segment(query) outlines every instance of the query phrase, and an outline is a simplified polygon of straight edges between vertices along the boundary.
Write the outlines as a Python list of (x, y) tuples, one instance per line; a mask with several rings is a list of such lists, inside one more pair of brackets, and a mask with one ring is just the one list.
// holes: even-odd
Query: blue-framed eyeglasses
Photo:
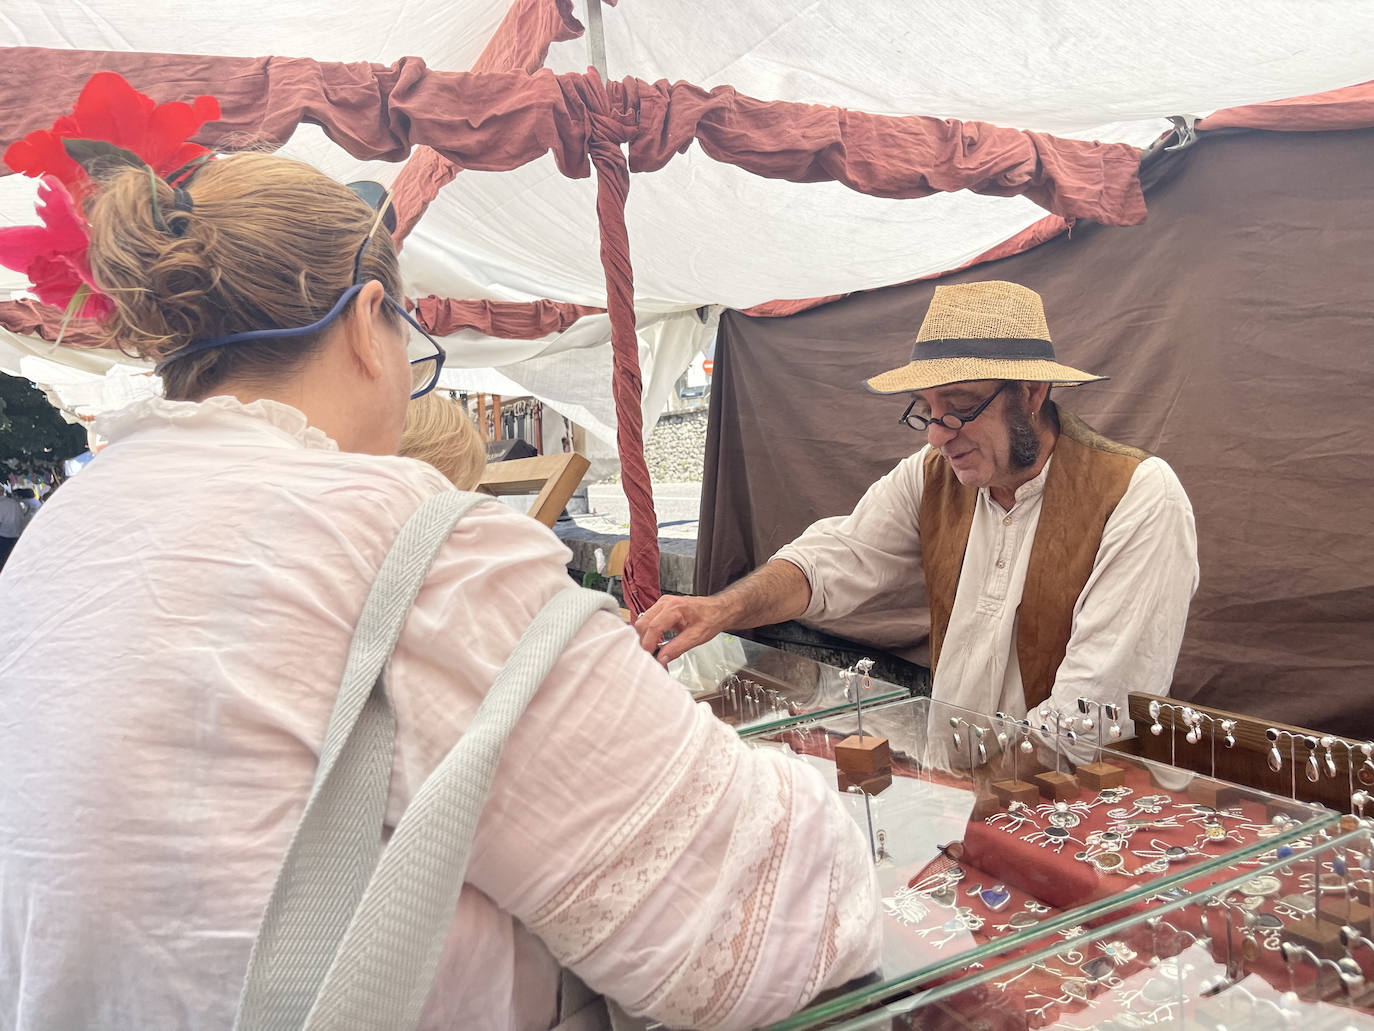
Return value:
[(937, 424), (946, 429), (956, 432), (982, 414), (999, 394), (1009, 385), (1011, 381), (1005, 381), (974, 409), (966, 414), (948, 413), (938, 418), (930, 418), (912, 413), (915, 406), (922, 400), (917, 396), (899, 418), (900, 422), (919, 432), (924, 432), (933, 424)]
[[(395, 217), (390, 205), (388, 192), (378, 184), (370, 182), (349, 183), (349, 188), (374, 210), (380, 210), (377, 220), (360, 245), (354, 260), (353, 284), (340, 296), (327, 314), (310, 325), (292, 328), (279, 328), (245, 331), (194, 342), (169, 356), (171, 360), (220, 346), (266, 339), (287, 339), (308, 335), (322, 330), (340, 315), (365, 284), (360, 282), (363, 257), (378, 227), (384, 225), (394, 229)], [(408, 334), (407, 355), (411, 370), (411, 399), (416, 399), (432, 391), (436, 385), (444, 364), (445, 352), (438, 343), (410, 314), (400, 302), (387, 293), (385, 299), (419, 336)]]

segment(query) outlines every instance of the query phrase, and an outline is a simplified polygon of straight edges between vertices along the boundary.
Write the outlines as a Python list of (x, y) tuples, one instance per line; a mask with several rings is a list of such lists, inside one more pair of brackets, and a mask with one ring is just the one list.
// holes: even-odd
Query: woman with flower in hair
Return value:
[[(395, 252), (376, 209), (314, 169), (270, 154), (211, 159), (185, 140), (212, 114), (203, 100), (166, 112), (109, 75), (88, 86), (127, 111), (108, 126), (84, 108), (7, 156), (19, 170), (43, 176), (47, 226), (0, 231), (0, 261), (30, 269), (49, 303), (100, 320), (109, 344), (157, 364), (166, 393), (100, 419), (109, 447), (35, 517), (0, 580), (0, 1028), (229, 1028), (257, 929), (308, 796), (360, 613), (391, 545), (417, 506), (454, 487), (431, 466), (395, 455), (410, 399), (434, 386), (443, 353), (407, 323)], [(545, 1030), (569, 1012), (559, 965), (635, 1013), (691, 1027), (747, 1027), (782, 1017), (821, 990), (871, 970), (878, 951), (874, 875), (865, 844), (834, 793), (809, 766), (748, 748), (666, 676), (615, 615), (597, 612), (558, 656), (504, 745), (420, 1026)], [(443, 541), (404, 623), (385, 674), (396, 734), (380, 838), (389, 836), (420, 786), (456, 744), (537, 611), (567, 586), (566, 550), (544, 527), (491, 501), (476, 504)], [(151, 131), (171, 123), (185, 130), (178, 144)]]

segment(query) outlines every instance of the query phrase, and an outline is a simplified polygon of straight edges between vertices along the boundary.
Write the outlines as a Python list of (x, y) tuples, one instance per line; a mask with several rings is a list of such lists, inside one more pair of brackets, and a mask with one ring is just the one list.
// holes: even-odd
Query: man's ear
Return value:
[(1028, 411), (1038, 413), (1043, 407), (1049, 395), (1050, 384), (1042, 382), (1031, 382), (1026, 384), (1028, 391)]
[(364, 285), (355, 300), (347, 322), (347, 337), (355, 359), (369, 378), (376, 379), (382, 376), (386, 365), (384, 356), (387, 343), (376, 332), (377, 325), (383, 321), (383, 308), (386, 302), (384, 289), (378, 281), (372, 280)]

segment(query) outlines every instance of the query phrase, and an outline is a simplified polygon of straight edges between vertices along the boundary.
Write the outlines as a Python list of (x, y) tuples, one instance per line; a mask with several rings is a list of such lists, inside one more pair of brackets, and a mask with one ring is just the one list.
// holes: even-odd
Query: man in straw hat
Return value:
[(1081, 697), (1123, 705), (1128, 691), (1167, 693), (1198, 573), (1193, 513), (1181, 485), (1164, 460), (1105, 438), (1050, 400), (1051, 389), (1105, 379), (1056, 362), (1039, 294), (1014, 283), (985, 282), (937, 287), (908, 363), (865, 381), (872, 393), (911, 395), (900, 421), (926, 437), (926, 444), (871, 487), (850, 515), (819, 521), (750, 576), (709, 598), (664, 597), (636, 624), (643, 644), (665, 662), (725, 629), (753, 627), (796, 618), (820, 625), (849, 616), (876, 598), (923, 579), (930, 609), (933, 697), (986, 713), (999, 711), (1021, 716), (1047, 703), (1067, 716)]

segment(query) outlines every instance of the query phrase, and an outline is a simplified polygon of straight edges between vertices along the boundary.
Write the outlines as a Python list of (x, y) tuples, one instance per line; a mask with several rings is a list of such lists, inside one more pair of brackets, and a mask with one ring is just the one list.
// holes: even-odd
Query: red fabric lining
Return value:
[(13, 48), (8, 51), (15, 87), (0, 92), (0, 142), (52, 121), (92, 71), (112, 67), (158, 100), (211, 89), (219, 98), (224, 116), (201, 132), (200, 141), (219, 145), (245, 142), (235, 136), (281, 143), (300, 120), (320, 124), (335, 142), (359, 159), (397, 160), (422, 143), (463, 167), (494, 171), (510, 170), (551, 151), (563, 173), (575, 178), (590, 175), (590, 142), (607, 116), (625, 128), (630, 171), (655, 171), (696, 140), (710, 156), (764, 176), (802, 182), (835, 180), (874, 196), (909, 198), (962, 189), (992, 195), (1024, 194), (1055, 213), (1111, 224), (1139, 224), (1146, 213), (1136, 173), (1140, 151), (1128, 145), (1069, 140), (976, 123), (921, 117), (888, 117), (810, 105), (755, 100), (726, 86), (707, 91), (685, 83), (649, 83), (633, 78), (593, 86), (585, 75), (439, 72), (410, 57), (388, 67), (282, 58), (252, 59)]
[[(44, 340), (55, 341), (58, 337), (64, 313), (55, 308), (32, 299), (0, 301), (0, 327), (17, 334), (37, 336)], [(62, 345), (85, 348), (102, 348), (107, 343), (97, 323), (76, 318), (69, 320), (66, 331), (62, 336)]]
[[(551, 43), (578, 38), (585, 29), (572, 13), (571, 0), (515, 0), (502, 22), (473, 66), (475, 72), (536, 71), (544, 65)], [(416, 149), (393, 183), (393, 201), (398, 217), (394, 238), (399, 245), (413, 228), (441, 189), (455, 178), (461, 168), (426, 145)]]
[(1199, 131), (1212, 131), (1225, 128), (1244, 128), (1293, 132), (1374, 129), (1374, 81), (1314, 94), (1253, 105), (1240, 106), (1217, 111), (1197, 124)]
[[(1280, 131), (1326, 131), (1374, 128), (1374, 81), (1320, 93), (1219, 110), (1196, 124), (1197, 131), (1203, 132), (1229, 128), (1245, 128)], [(1059, 235), (1071, 226), (1071, 222), (1051, 214), (961, 266), (905, 282), (917, 282), (950, 274), (984, 263), (1019, 254)], [(755, 317), (787, 317), (852, 295), (852, 292), (809, 298), (772, 300), (742, 310), (743, 314)]]
[(459, 300), (430, 296), (418, 299), (415, 304), (416, 317), (426, 329), (437, 335), (447, 335), (468, 329), (503, 339), (531, 340), (563, 331), (584, 316), (602, 313), (605, 309), (549, 300), (529, 302), (505, 302), (489, 300)]
[[(494, 171), (510, 170), (551, 152), (564, 175), (585, 178), (596, 164), (602, 255), (612, 327), (619, 446), (631, 516), (631, 550), (625, 573), (626, 602), (637, 614), (658, 596), (657, 528), (642, 447), (641, 386), (634, 329), (633, 280), (623, 215), (630, 171), (656, 171), (696, 140), (709, 156), (763, 176), (801, 182), (836, 180), (860, 192), (891, 198), (912, 198), (961, 189), (997, 196), (1024, 194), (1056, 214), (1118, 225), (1139, 224), (1146, 217), (1135, 148), (926, 117), (887, 117), (818, 106), (756, 100), (725, 86), (708, 91), (686, 83), (650, 83), (632, 78), (603, 84), (597, 74), (555, 76), (546, 71), (448, 73), (429, 70), (420, 59), (406, 58), (388, 67), (284, 58), (250, 59), (14, 48), (9, 51), (13, 87), (0, 93), (0, 140), (11, 140), (61, 113), (43, 107), (66, 103), (90, 74), (102, 69), (118, 70), (159, 101), (210, 90), (220, 99), (223, 116), (199, 136), (210, 145), (281, 144), (300, 121), (319, 123), (332, 140), (359, 159), (400, 160), (417, 144), (434, 148), (406, 178), (401, 236), (418, 217), (423, 205), (461, 167)], [(527, 1), (508, 17), (482, 57), (492, 66), (533, 60), (559, 32), (577, 34), (566, 0)]]

